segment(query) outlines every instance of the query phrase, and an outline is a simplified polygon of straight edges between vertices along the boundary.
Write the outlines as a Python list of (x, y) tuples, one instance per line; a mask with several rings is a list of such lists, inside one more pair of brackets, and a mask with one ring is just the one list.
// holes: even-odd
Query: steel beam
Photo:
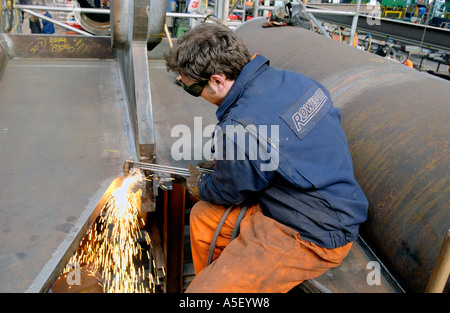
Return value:
[[(419, 47), (450, 50), (450, 29), (441, 28), (425, 25), (412, 23), (379, 17), (372, 15), (360, 15), (358, 16), (357, 29), (363, 31), (370, 33), (374, 35), (384, 36), (404, 42), (421, 46)], [(353, 16), (323, 14), (319, 12), (315, 12), (314, 15), (317, 19), (347, 27), (351, 27), (353, 19)]]
[[(313, 4), (309, 4), (308, 3), (307, 8), (313, 10), (317, 9), (318, 10), (339, 11), (343, 12), (354, 13), (356, 10), (356, 4), (351, 4), (345, 3), (347, 4), (339, 3), (315, 3)], [(380, 9), (380, 4), (378, 3), (375, 5), (362, 5), (360, 8), (360, 13), (369, 13)]]
[(159, 43), (162, 39), (165, 14), (166, 1), (137, 0), (129, 3), (119, 2), (113, 2), (111, 9), (111, 19), (113, 22), (113, 48), (119, 48), (116, 52), (120, 60), (122, 71), (127, 85), (126, 88), (128, 97), (131, 104), (130, 113), (133, 118), (134, 128), (139, 160), (151, 163), (153, 161), (155, 153), (155, 140), (154, 136), (152, 103), (150, 87), (150, 79), (148, 71), (148, 66), (147, 51)]
[(173, 184), (173, 190), (168, 195), (168, 204), (164, 213), (165, 215), (165, 231), (166, 236), (165, 246), (167, 265), (167, 292), (172, 293), (182, 293), (183, 279), (184, 247), (184, 235), (186, 190), (180, 184)]
[(87, 8), (73, 7), (57, 7), (47, 6), (33, 5), (29, 5), (15, 4), (16, 8), (21, 10), (26, 9), (30, 10), (47, 11), (51, 11), (72, 12), (89, 13), (102, 14), (110, 14), (110, 10), (108, 9)]

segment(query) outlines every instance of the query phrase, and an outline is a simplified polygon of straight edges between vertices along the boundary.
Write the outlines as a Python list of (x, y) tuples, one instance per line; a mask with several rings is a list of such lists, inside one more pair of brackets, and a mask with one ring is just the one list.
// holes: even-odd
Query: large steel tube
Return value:
[[(75, 12), (75, 17), (82, 27), (92, 33), (98, 35), (106, 35), (113, 34), (114, 42), (115, 47), (128, 43), (132, 40), (147, 41), (149, 51), (161, 42), (164, 33), (163, 28), (165, 19), (167, 0), (145, 0), (123, 1), (117, 0), (111, 2), (111, 16), (104, 14)], [(93, 9), (88, 0), (76, 0), (81, 8), (86, 8)]]
[(347, 136), (353, 159), (355, 175), (370, 202), (368, 221), (361, 226), (361, 235), (371, 246), (383, 262), (407, 291), (424, 292), (436, 261), (443, 238), (450, 226), (449, 193), (449, 180), (450, 82), (415, 70), (381, 57), (348, 46), (303, 29), (294, 27), (262, 28), (263, 19), (256, 19), (242, 25), (237, 31), (252, 53), (259, 53), (269, 58), (272, 66), (300, 72), (317, 80), (330, 90), (335, 106), (341, 109), (343, 126)]
[[(84, 12), (74, 11), (74, 14), (77, 21), (83, 28), (92, 33), (96, 35), (101, 35), (105, 36), (110, 34), (111, 30), (110, 29), (110, 18), (109, 14), (89, 13)], [(76, 0), (81, 8), (94, 9), (87, 0)]]

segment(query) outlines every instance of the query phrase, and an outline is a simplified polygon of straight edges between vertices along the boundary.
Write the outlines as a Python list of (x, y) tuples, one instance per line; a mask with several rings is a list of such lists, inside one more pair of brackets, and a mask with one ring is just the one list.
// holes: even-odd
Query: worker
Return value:
[(30, 15), (29, 20), (29, 26), (32, 34), (33, 33), (39, 33), (40, 35), (41, 31), (42, 33), (41, 26), (39, 18), (33, 15)]
[(413, 63), (410, 59), (406, 58), (403, 63), (405, 65), (411, 68), (415, 68), (414, 67)]
[[(55, 33), (55, 29), (53, 23), (50, 22), (46, 20), (42, 19), (42, 34), (51, 34)], [(42, 14), (47, 17), (49, 18), (53, 18), (52, 17), (48, 11), (44, 10), (42, 10)]]
[[(180, 75), (184, 90), (194, 96), (200, 96), (218, 107), (216, 113), (218, 122), (214, 136), (215, 159), (201, 166), (215, 169), (212, 174), (201, 171), (192, 163), (186, 184), (189, 191), (199, 199), (190, 212), (191, 251), (196, 275), (186, 292), (286, 292), (306, 280), (314, 278), (339, 265), (347, 254), (358, 234), (360, 224), (366, 220), (368, 203), (364, 194), (354, 177), (351, 157), (345, 135), (340, 123), (340, 111), (332, 105), (331, 96), (324, 86), (300, 73), (273, 68), (263, 55), (251, 55), (241, 39), (230, 28), (214, 23), (203, 23), (188, 31), (165, 56), (167, 69)], [(242, 140), (235, 129), (246, 129), (245, 136), (258, 140)]]

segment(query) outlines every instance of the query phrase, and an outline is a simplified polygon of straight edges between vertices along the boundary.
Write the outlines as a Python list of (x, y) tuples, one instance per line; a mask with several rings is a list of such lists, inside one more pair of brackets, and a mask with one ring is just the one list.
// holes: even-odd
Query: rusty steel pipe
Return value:
[(450, 227), (449, 192), (449, 180), (450, 86), (449, 82), (370, 53), (356, 49), (306, 30), (294, 27), (262, 28), (263, 19), (255, 19), (242, 25), (236, 31), (243, 39), (251, 53), (258, 53), (270, 59), (272, 66), (288, 69), (302, 73), (318, 81), (330, 90), (335, 106), (341, 109), (343, 127), (346, 133), (353, 159), (355, 175), (370, 203), (368, 220), (361, 226), (361, 234), (387, 267), (407, 291), (424, 292), (436, 261), (443, 236)]

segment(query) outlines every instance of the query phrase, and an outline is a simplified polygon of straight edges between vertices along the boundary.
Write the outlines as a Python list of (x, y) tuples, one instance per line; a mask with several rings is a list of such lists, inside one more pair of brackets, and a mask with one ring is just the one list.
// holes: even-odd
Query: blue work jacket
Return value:
[(302, 238), (325, 248), (337, 248), (357, 239), (359, 225), (367, 219), (368, 201), (354, 177), (352, 160), (340, 119), (340, 109), (333, 107), (330, 94), (321, 84), (297, 72), (272, 68), (265, 57), (258, 55), (245, 66), (218, 108), (216, 114), (219, 122), (214, 135), (215, 139), (216, 167), (213, 174), (202, 174), (199, 183), (199, 193), (203, 200), (222, 205), (260, 203), (263, 214), (298, 231)]
[[(51, 34), (55, 33), (55, 29), (53, 23), (50, 22), (46, 20), (42, 20), (42, 26), (43, 24), (42, 30), (42, 34)], [(46, 12), (44, 15), (50, 18), (52, 18), (52, 17), (49, 12)]]

